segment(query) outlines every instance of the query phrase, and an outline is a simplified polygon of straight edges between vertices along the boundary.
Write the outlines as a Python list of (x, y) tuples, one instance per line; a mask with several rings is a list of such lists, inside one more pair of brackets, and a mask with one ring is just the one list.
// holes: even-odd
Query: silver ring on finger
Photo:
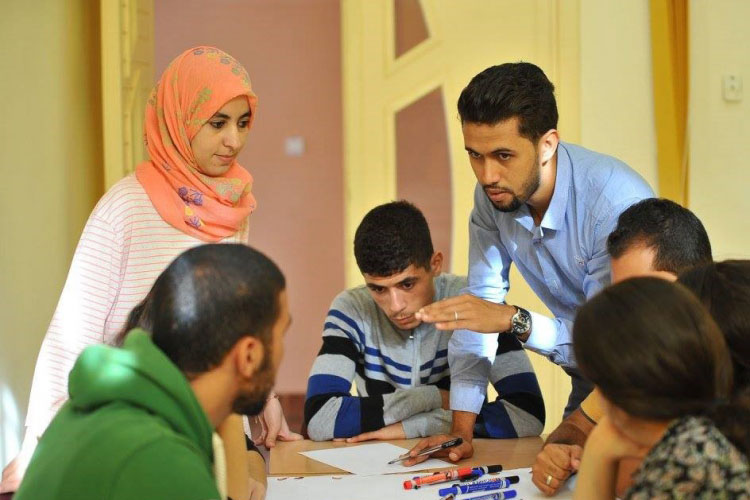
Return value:
[(459, 319), (457, 311), (454, 310), (454, 315), (455, 321), (458, 321)]
[(549, 486), (552, 480), (552, 476), (548, 474), (546, 477), (545, 482), (546, 485)]

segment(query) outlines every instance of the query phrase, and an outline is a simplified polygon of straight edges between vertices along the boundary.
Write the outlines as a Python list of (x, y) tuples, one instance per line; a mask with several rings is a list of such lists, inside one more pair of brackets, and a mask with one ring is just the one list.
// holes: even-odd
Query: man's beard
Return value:
[(256, 388), (244, 393), (239, 394), (235, 399), (232, 405), (232, 411), (237, 414), (249, 416), (256, 416), (260, 414), (273, 387), (275, 378), (273, 373), (268, 373), (271, 369), (271, 364), (270, 362), (272, 355), (269, 342), (269, 348), (265, 349), (267, 354), (264, 358), (260, 367), (256, 373), (257, 379), (257, 383)]
[[(521, 188), (521, 194), (517, 195), (513, 193), (511, 201), (504, 205), (497, 205), (489, 196), (485, 188), (485, 190), (485, 194), (495, 209), (501, 212), (513, 212), (517, 210), (530, 199), (531, 196), (536, 192), (540, 185), (541, 172), (538, 166), (538, 156), (535, 156), (534, 163), (537, 167), (536, 171), (529, 177)], [(493, 186), (483, 186), (484, 188), (491, 187)]]
[(232, 408), (233, 412), (241, 415), (252, 416), (257, 416), (262, 412), (269, 394), (270, 394), (270, 388), (263, 391), (253, 391), (253, 393), (238, 396), (233, 403)]

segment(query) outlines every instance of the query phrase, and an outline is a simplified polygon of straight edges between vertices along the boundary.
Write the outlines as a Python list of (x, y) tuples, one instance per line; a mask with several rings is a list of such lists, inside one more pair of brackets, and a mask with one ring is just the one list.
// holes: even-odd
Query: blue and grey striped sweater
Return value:
[[(310, 437), (315, 440), (350, 437), (401, 421), (407, 438), (420, 437), (449, 432), (451, 427), (451, 412), (443, 409), (439, 389), (450, 390), (450, 374), (448, 364), (448, 344), (452, 331), (439, 331), (433, 325), (423, 323), (410, 332), (398, 329), (372, 299), (367, 288), (363, 286), (342, 292), (334, 300), (325, 321), (322, 346), (310, 372), (305, 409), (305, 420)], [(491, 382), (500, 396), (494, 401), (485, 403), (477, 419), (474, 434), (478, 437), (512, 438), (540, 434), (544, 425), (545, 414), (541, 391), (527, 355), (518, 341), (510, 335), (499, 335), (499, 347), (491, 371)], [(445, 274), (435, 278), (435, 301), (459, 294), (466, 285), (466, 278)], [(357, 397), (350, 394), (352, 382), (356, 383)]]

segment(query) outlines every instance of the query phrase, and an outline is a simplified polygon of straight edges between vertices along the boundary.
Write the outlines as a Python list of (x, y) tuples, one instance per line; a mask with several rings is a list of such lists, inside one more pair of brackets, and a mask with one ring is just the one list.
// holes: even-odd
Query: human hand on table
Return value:
[(346, 443), (354, 443), (371, 440), (385, 440), (406, 439), (402, 423), (398, 422), (384, 427), (375, 431), (366, 432), (346, 439)]
[(445, 299), (433, 303), (422, 308), (415, 314), (416, 318), (424, 322), (433, 323), (438, 330), (446, 330), (465, 329), (481, 333), (497, 333), (509, 330), (511, 326), (511, 318), (516, 312), (515, 307), (504, 304), (497, 304), (469, 294), (464, 294), (458, 296)]
[(548, 495), (554, 495), (571, 475), (578, 471), (583, 451), (582, 446), (556, 443), (550, 443), (545, 445), (541, 451), (537, 454), (535, 461), (532, 467), (532, 480), (539, 490)]
[(261, 482), (250, 478), (249, 481), (250, 481), (249, 490), (250, 491), (249, 500), (264, 500), (266, 496), (266, 486)]
[[(403, 461), (403, 465), (408, 467), (422, 462), (432, 457), (438, 458), (441, 457), (447, 457), (451, 462), (456, 462), (462, 459), (471, 457), (473, 454), (473, 447), (471, 443), (471, 439), (468, 439), (464, 436), (443, 434), (433, 436), (423, 439), (414, 446), (409, 452), (409, 456), (413, 457)], [(427, 448), (440, 445), (448, 441), (458, 438), (461, 437), (464, 441), (459, 445), (446, 449), (437, 451), (431, 454), (417, 457), (418, 453)]]
[(269, 449), (275, 446), (277, 439), (284, 441), (294, 441), (304, 439), (301, 435), (290, 430), (277, 396), (273, 393), (268, 399), (262, 413), (256, 417), (250, 418), (251, 432), (255, 445), (264, 445)]

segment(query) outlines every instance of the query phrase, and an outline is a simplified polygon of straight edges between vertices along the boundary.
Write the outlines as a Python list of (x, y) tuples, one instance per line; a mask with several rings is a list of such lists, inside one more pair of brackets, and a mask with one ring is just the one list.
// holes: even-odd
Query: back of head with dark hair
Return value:
[(573, 328), (573, 341), (576, 358), (582, 373), (598, 387), (607, 399), (630, 415), (651, 420), (667, 420), (692, 415), (708, 415), (727, 437), (745, 453), (750, 452), (750, 436), (747, 425), (737, 427), (734, 415), (746, 423), (750, 413), (745, 401), (729, 402), (732, 383), (732, 368), (724, 337), (708, 312), (691, 292), (680, 285), (651, 277), (629, 279), (604, 290), (579, 309)]
[(629, 249), (639, 245), (652, 248), (655, 254), (654, 262), (655, 270), (677, 274), (694, 266), (712, 261), (711, 245), (705, 229), (700, 220), (689, 210), (672, 201), (661, 198), (649, 198), (632, 205), (619, 216), (616, 228), (609, 236), (607, 242), (608, 251), (612, 258), (619, 258)]
[(722, 262), (702, 265), (688, 270), (679, 276), (678, 280), (694, 293), (709, 311), (724, 335), (732, 358), (734, 373), (734, 392), (750, 387), (750, 260), (730, 260)]
[(267, 349), (270, 344), (271, 331), (279, 312), (279, 295), (285, 288), (285, 279), (278, 267), (263, 254), (245, 245), (237, 244), (209, 244), (196, 247), (181, 254), (157, 279), (148, 295), (130, 314), (126, 325), (118, 339), (118, 344), (130, 329), (138, 327), (151, 332), (154, 344), (165, 353), (180, 370), (189, 375), (204, 373), (219, 365), (231, 348), (244, 336), (259, 337)]
[(429, 270), (431, 258), (434, 252), (428, 225), (421, 211), (411, 203), (402, 200), (379, 205), (366, 214), (356, 231), (354, 241), (354, 252), (357, 264), (362, 273), (382, 277), (401, 272), (412, 264)]
[(463, 90), (458, 101), (458, 111), (462, 122), (493, 125), (514, 117), (519, 118), (519, 134), (535, 143), (548, 131), (557, 128), (558, 114), (554, 92), (554, 86), (539, 67), (528, 62), (508, 63), (490, 67), (475, 76)]

